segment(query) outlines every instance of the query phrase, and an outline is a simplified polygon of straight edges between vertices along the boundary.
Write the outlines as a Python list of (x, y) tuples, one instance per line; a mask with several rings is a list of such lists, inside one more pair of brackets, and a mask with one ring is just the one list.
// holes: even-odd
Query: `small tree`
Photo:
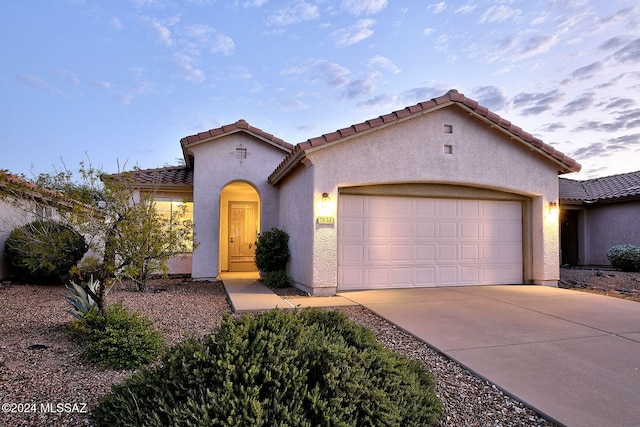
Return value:
[(285, 231), (274, 227), (260, 234), (256, 245), (255, 256), (255, 262), (258, 269), (265, 273), (275, 272), (285, 270), (287, 262), (290, 260), (290, 251), (288, 246), (289, 236)]

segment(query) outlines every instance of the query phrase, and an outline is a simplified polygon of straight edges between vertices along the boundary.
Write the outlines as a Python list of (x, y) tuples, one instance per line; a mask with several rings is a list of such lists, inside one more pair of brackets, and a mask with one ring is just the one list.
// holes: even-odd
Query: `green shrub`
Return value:
[(146, 318), (136, 313), (129, 313), (120, 301), (107, 308), (105, 316), (101, 316), (96, 309), (92, 309), (80, 319), (72, 322), (70, 327), (72, 332), (83, 344), (82, 357), (87, 360), (105, 368), (120, 369), (136, 369), (157, 359), (165, 346), (164, 340), (161, 334), (153, 328), (153, 324)]
[(234, 320), (227, 315), (215, 333), (200, 340), (189, 339), (167, 352), (159, 366), (143, 369), (121, 384), (113, 386), (110, 394), (103, 397), (91, 416), (95, 426), (221, 425), (226, 426), (378, 426), (382, 425), (411, 426), (435, 425), (443, 414), (443, 406), (435, 395), (433, 378), (420, 363), (392, 352), (377, 343), (373, 332), (351, 322), (338, 311), (328, 312), (315, 309), (295, 312), (275, 310), (252, 317), (246, 316)]
[(255, 257), (255, 262), (258, 269), (265, 273), (278, 271), (286, 269), (286, 265), (290, 258), (290, 251), (288, 246), (289, 236), (285, 231), (275, 228), (269, 230), (261, 233), (256, 244)]
[(612, 266), (623, 271), (640, 271), (640, 245), (623, 244), (611, 247), (607, 252), (607, 257)]
[(84, 237), (67, 226), (56, 222), (39, 220), (19, 227), (11, 232), (5, 243), (5, 252), (13, 273), (18, 279), (35, 283), (59, 282), (61, 278), (69, 274), (69, 270), (80, 260), (88, 248)]
[(273, 288), (286, 288), (291, 285), (291, 281), (287, 274), (283, 269), (278, 271), (274, 271), (267, 273), (264, 279), (264, 283), (266, 287)]

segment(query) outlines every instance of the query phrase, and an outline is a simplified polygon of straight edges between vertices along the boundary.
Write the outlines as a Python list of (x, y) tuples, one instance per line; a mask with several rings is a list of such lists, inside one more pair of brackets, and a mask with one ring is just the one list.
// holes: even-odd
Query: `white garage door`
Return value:
[(505, 284), (522, 284), (523, 271), (522, 262), (522, 203), (515, 201), (474, 200), (427, 198), (342, 195), (339, 201), (338, 228), (339, 290), (358, 289), (442, 286), (451, 285)]

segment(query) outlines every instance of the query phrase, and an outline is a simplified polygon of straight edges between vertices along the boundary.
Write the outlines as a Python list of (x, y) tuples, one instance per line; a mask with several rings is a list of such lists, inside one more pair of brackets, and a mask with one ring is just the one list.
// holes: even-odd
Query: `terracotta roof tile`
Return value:
[(249, 125), (245, 120), (241, 119), (235, 123), (212, 129), (193, 135), (187, 136), (181, 139), (181, 145), (185, 147), (191, 144), (230, 133), (240, 131), (247, 131), (263, 139), (267, 140), (276, 145), (278, 145), (289, 151), (293, 149), (293, 145), (288, 143), (283, 140), (263, 131), (263, 130)]
[[(369, 129), (373, 129), (384, 124), (392, 123), (402, 118), (421, 113), (447, 103), (455, 103), (476, 114), (483, 117), (497, 127), (502, 129), (513, 137), (521, 139), (523, 143), (528, 144), (541, 153), (547, 155), (562, 165), (561, 172), (570, 172), (579, 171), (581, 167), (577, 162), (551, 147), (538, 138), (533, 137), (530, 133), (524, 131), (519, 127), (514, 125), (509, 121), (490, 111), (476, 101), (466, 97), (462, 94), (455, 90), (451, 90), (444, 95), (403, 109), (371, 119), (344, 129), (307, 140), (313, 148), (326, 143), (331, 142)], [(294, 156), (290, 153), (281, 164), (271, 175), (269, 179), (281, 179), (280, 171), (289, 169), (291, 165), (287, 163), (291, 161), (299, 161), (299, 156)], [(303, 150), (309, 149), (302, 147)]]
[(560, 179), (560, 198), (566, 200), (575, 200), (588, 202), (607, 201), (611, 201), (617, 199), (636, 198), (640, 198), (640, 171), (632, 172), (585, 180), (580, 181), (563, 178)]
[(134, 180), (138, 184), (142, 186), (157, 186), (161, 187), (166, 186), (176, 187), (183, 186), (193, 186), (193, 170), (185, 166), (174, 166), (168, 167), (150, 169), (136, 170), (128, 172), (109, 175), (116, 178), (126, 176)]

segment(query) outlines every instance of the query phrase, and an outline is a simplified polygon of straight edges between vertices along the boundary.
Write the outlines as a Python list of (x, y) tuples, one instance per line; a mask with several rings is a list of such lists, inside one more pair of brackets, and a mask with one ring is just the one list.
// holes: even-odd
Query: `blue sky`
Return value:
[(118, 164), (146, 168), (175, 164), (181, 155), (180, 138), (242, 119), (293, 144), (441, 95), (452, 87), (581, 162), (584, 171), (569, 177), (587, 178), (640, 170), (640, 7), (635, 0), (467, 0), (463, 1), (323, 0), (116, 0), (33, 0), (7, 2), (0, 17), (0, 126), (1, 168), (29, 175), (52, 171), (62, 160), (70, 169), (87, 158), (108, 172), (117, 172)]

